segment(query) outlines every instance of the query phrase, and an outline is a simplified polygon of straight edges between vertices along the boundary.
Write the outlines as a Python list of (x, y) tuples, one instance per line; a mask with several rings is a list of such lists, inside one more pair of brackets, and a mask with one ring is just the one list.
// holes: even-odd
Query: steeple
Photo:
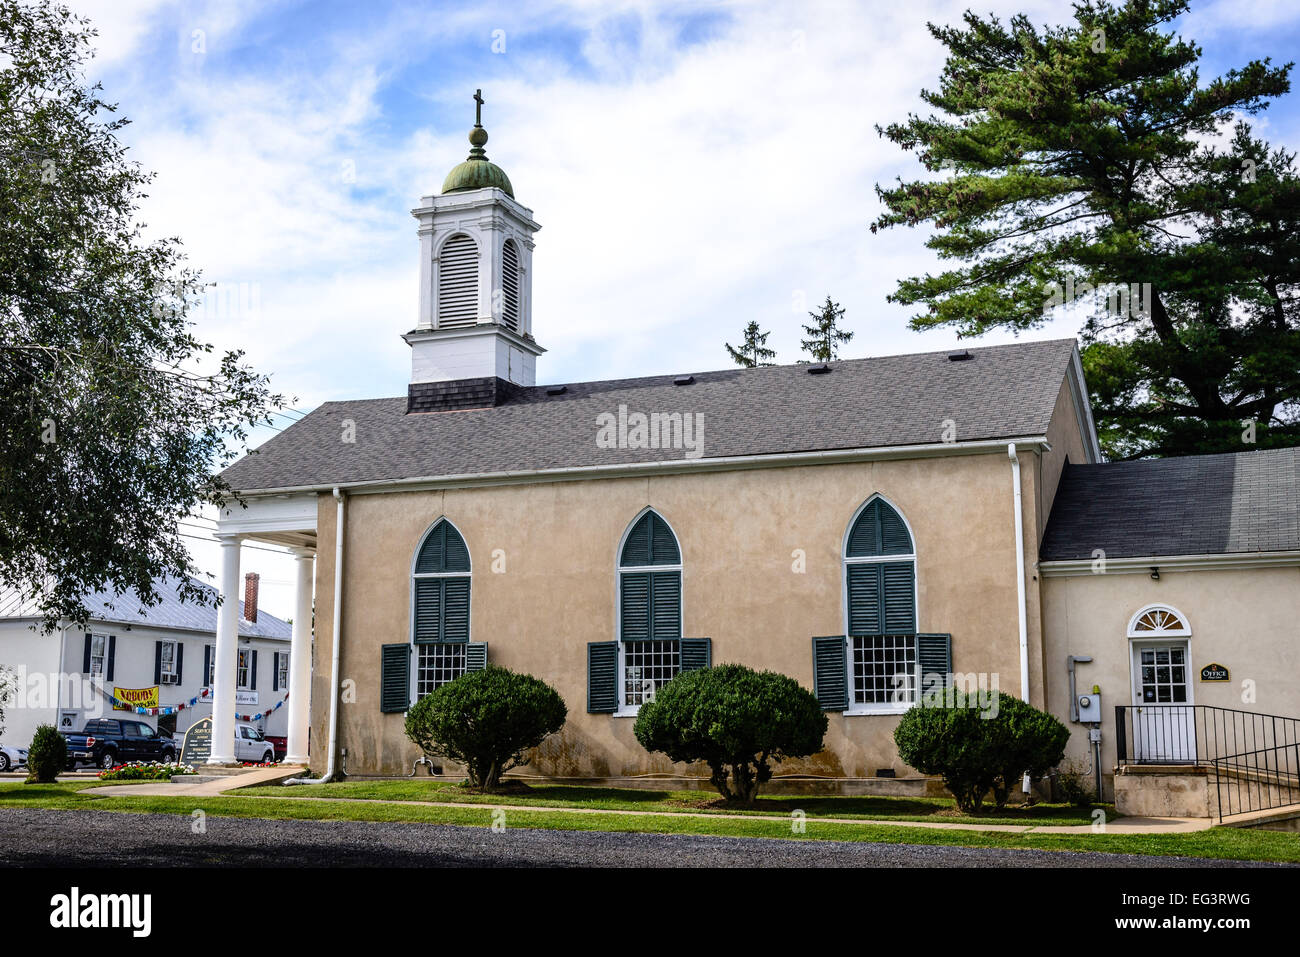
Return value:
[(512, 185), (502, 169), (489, 161), (484, 148), (489, 137), (482, 125), (483, 91), (475, 90), (475, 124), (469, 134), (471, 148), (468, 158), (448, 173), (440, 195), (425, 196), (412, 214), (419, 221), (420, 253), (420, 292), (417, 325), (403, 337), (412, 346), (412, 375), (408, 395), (408, 411), (434, 411), (498, 404), (515, 387), (535, 384), (535, 358), (545, 351), (534, 341), (531, 323), (531, 259), (534, 233), (541, 227), (532, 219), (532, 211), (515, 201)]

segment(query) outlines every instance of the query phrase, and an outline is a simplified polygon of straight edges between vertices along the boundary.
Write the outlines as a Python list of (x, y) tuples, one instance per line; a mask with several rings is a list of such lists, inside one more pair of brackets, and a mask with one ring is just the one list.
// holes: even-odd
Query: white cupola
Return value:
[[(476, 90), (476, 123), (470, 134), (470, 156), (447, 175), (440, 195), (425, 196), (412, 214), (419, 221), (420, 255), (419, 313), (416, 327), (402, 337), (412, 347), (411, 412), (496, 404), (496, 400), (478, 401), (488, 386), (494, 396), (510, 386), (535, 385), (535, 360), (543, 351), (532, 336), (531, 269), (534, 233), (540, 228), (530, 210), (517, 202), (505, 172), (489, 161), (483, 148), (489, 136), (481, 124), (482, 92)], [(470, 401), (444, 402), (465, 392)], [(417, 394), (427, 397), (442, 396), (443, 400), (418, 401)]]

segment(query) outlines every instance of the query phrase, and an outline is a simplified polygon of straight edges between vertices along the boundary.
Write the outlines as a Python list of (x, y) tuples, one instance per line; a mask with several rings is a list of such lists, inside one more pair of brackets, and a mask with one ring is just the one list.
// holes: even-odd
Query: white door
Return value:
[(1147, 762), (1192, 763), (1196, 758), (1195, 724), (1187, 640), (1167, 640), (1163, 641), (1136, 641), (1132, 643), (1135, 718), (1133, 737), (1137, 760)]

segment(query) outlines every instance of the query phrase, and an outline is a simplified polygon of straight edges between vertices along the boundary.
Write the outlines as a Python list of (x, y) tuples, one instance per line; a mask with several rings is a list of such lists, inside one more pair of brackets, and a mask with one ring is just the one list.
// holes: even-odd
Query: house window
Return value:
[(102, 635), (92, 635), (90, 639), (90, 675), (104, 675), (105, 669), (107, 638)]
[(214, 681), (215, 653), (215, 647), (212, 645), (205, 645), (205, 655), (206, 669), (204, 677), (204, 687), (211, 687)]
[(632, 714), (661, 686), (681, 671), (682, 601), (682, 563), (678, 542), (668, 523), (654, 511), (648, 510), (631, 524), (621, 547), (618, 572), (619, 600), (619, 672), (622, 676), (619, 713)]
[(412, 576), (412, 641), (418, 652), (412, 678), (415, 700), (465, 673), (467, 644), (470, 638), (471, 565), (468, 549), (462, 536), (451, 522), (441, 518), (426, 534), (416, 553)]
[(160, 684), (179, 684), (179, 676), (177, 668), (177, 642), (173, 640), (164, 640), (159, 643), (160, 663)]
[(237, 688), (241, 690), (247, 690), (250, 686), (250, 680), (253, 652), (250, 650), (240, 650), (238, 653), (237, 676)]
[(892, 506), (879, 496), (872, 496), (856, 514), (846, 537), (844, 550), (847, 675), (849, 680), (849, 710), (863, 712), (900, 710), (916, 703), (920, 677), (918, 657), (916, 597), (916, 563), (912, 537), (906, 522)]
[(284, 690), (288, 688), (288, 673), (289, 655), (286, 653), (276, 653), (276, 672), (277, 676), (276, 685), (277, 689)]

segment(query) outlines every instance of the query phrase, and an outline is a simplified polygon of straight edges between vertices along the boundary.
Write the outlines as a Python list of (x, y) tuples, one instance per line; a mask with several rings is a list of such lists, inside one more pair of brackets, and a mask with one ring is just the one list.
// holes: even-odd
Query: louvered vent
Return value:
[(518, 253), (514, 241), (508, 240), (504, 243), (502, 257), (502, 321), (507, 328), (517, 333), (522, 333), (520, 322), (519, 279)]
[(468, 235), (460, 234), (449, 239), (443, 248), (439, 259), (438, 328), (459, 328), (475, 325), (476, 319), (478, 276), (478, 255), (476, 245)]

